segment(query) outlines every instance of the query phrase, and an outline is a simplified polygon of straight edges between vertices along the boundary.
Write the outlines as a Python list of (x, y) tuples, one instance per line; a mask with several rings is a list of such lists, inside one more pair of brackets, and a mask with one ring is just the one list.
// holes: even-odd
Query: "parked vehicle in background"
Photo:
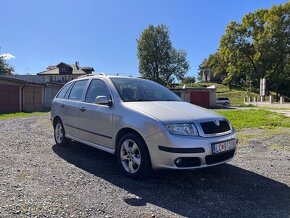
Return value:
[(216, 101), (216, 104), (219, 105), (230, 105), (230, 102), (229, 98), (225, 97), (218, 97)]
[(151, 81), (138, 78), (96, 75), (74, 80), (66, 84), (55, 97), (52, 104), (51, 116), (56, 144), (61, 145), (68, 144), (70, 140), (75, 140), (116, 155), (121, 169), (125, 175), (133, 177), (141, 177), (149, 175), (152, 169), (192, 169), (206, 167), (224, 163), (234, 157), (237, 142), (236, 132), (227, 119), (210, 110), (182, 101), (179, 97), (163, 86)]

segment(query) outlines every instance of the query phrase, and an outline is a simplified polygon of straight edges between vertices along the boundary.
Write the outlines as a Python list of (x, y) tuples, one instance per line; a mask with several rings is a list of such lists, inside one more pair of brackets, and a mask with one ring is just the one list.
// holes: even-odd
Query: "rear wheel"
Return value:
[(55, 141), (57, 145), (62, 146), (70, 142), (70, 140), (69, 139), (65, 137), (65, 132), (62, 122), (59, 120), (58, 120), (55, 125), (54, 128), (54, 135)]
[(123, 173), (127, 176), (134, 178), (141, 178), (148, 177), (151, 173), (152, 169), (151, 167), (151, 163), (148, 151), (145, 143), (142, 138), (138, 135), (133, 133), (131, 133), (124, 135), (120, 140), (118, 146), (117, 152), (118, 162), (121, 169)]

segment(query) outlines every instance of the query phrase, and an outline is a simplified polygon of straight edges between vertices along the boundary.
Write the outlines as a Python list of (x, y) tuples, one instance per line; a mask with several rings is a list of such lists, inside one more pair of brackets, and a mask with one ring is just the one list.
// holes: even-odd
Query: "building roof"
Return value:
[(72, 67), (72, 66), (63, 62), (61, 62), (57, 65), (55, 66), (59, 68), (60, 67), (66, 66), (65, 67), (73, 68)]
[(48, 84), (61, 85), (58, 83), (50, 82), (46, 82), (44, 77), (36, 75), (0, 75), (0, 79), (11, 81), (12, 81), (24, 84), (28, 83), (31, 84), (45, 85)]
[(17, 79), (29, 82), (38, 83), (46, 83), (45, 80), (45, 78), (41, 76), (35, 75), (12, 75), (8, 77), (12, 78)]
[[(39, 73), (36, 74), (38, 75), (60, 75), (59, 70), (59, 68), (57, 68), (55, 69), (43, 71)], [(87, 74), (86, 72), (81, 69), (73, 69), (72, 74), (64, 74), (67, 75), (83, 75)]]
[(87, 70), (94, 71), (94, 68), (92, 67), (81, 67), (76, 65), (78, 64), (71, 64), (71, 65), (61, 62), (59, 64), (55, 65), (51, 65), (47, 67), (47, 70), (37, 73), (37, 75), (60, 75), (59, 71), (59, 67), (63, 67), (64, 66), (72, 69), (72, 74), (60, 74), (63, 75), (85, 75), (89, 73), (85, 71)]
[(88, 69), (94, 71), (94, 68), (92, 67), (81, 67), (81, 69)]

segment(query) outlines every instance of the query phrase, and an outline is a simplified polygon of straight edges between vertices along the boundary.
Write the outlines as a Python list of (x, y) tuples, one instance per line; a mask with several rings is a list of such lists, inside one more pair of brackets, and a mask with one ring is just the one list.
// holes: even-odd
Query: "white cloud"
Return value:
[(13, 55), (8, 53), (6, 54), (1, 54), (0, 57), (3, 57), (4, 60), (8, 60), (13, 59), (16, 57)]

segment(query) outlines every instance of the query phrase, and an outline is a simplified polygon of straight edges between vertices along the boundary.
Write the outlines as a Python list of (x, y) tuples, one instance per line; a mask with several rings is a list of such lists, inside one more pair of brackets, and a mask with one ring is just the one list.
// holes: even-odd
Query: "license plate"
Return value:
[(213, 144), (212, 145), (212, 150), (213, 154), (217, 154), (225, 152), (230, 150), (235, 149), (236, 145), (236, 139), (232, 140), (219, 143)]

